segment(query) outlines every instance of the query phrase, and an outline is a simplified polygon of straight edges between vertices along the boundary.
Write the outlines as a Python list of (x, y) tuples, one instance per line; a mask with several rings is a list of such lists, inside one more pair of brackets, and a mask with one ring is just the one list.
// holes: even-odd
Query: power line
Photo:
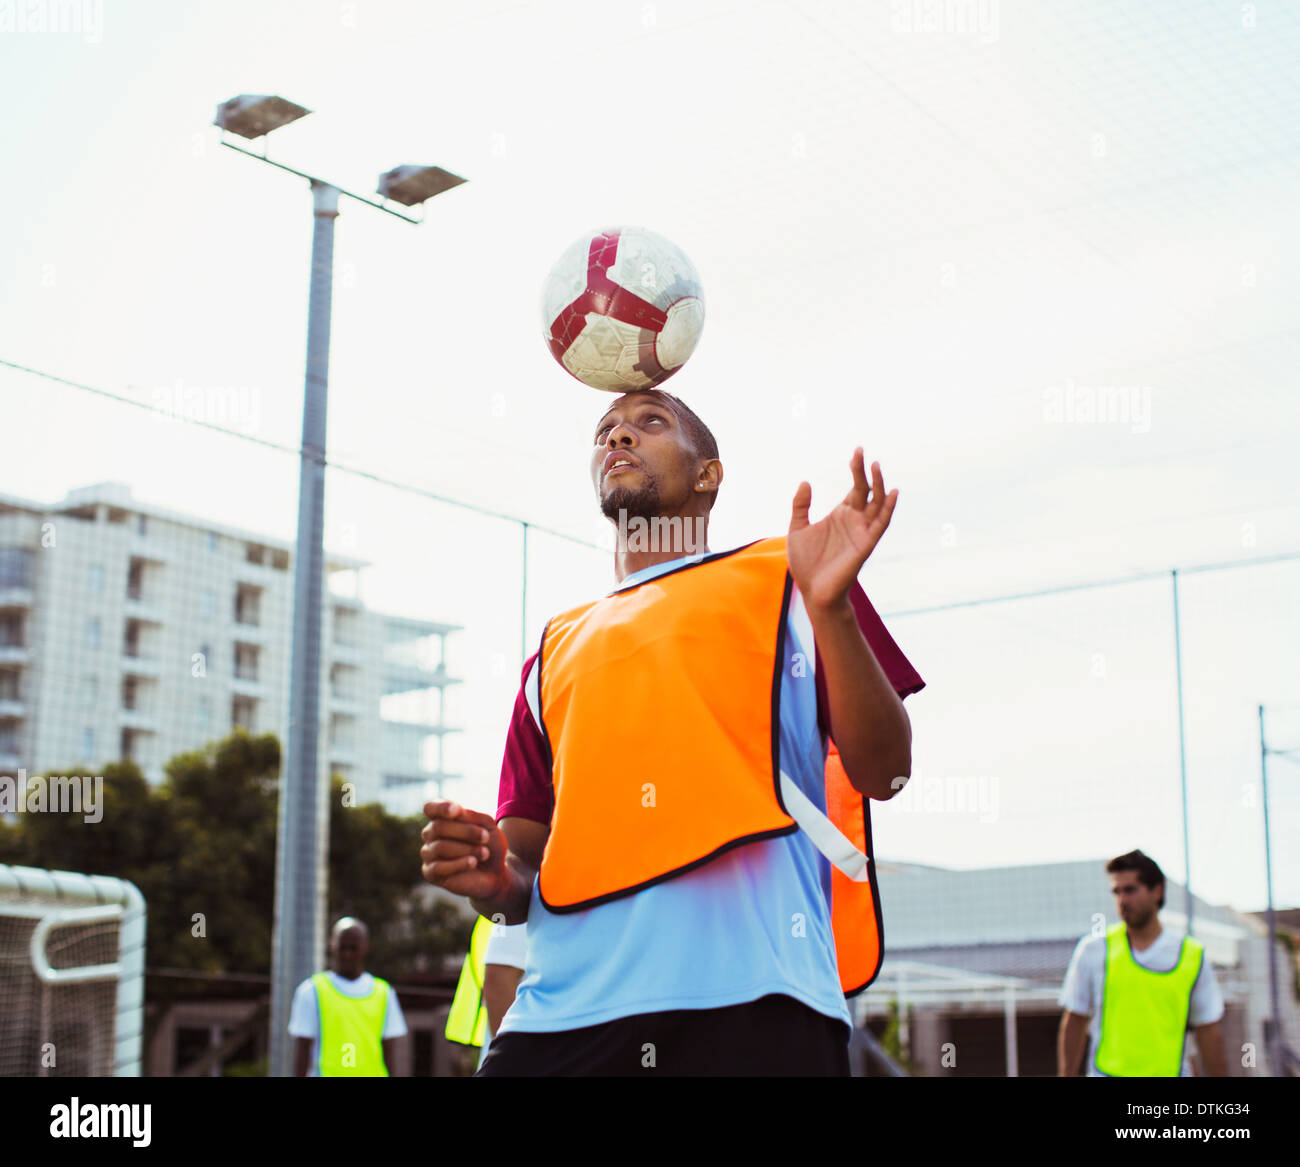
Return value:
[(1056, 586), (1030, 591), (955, 601), (942, 604), (883, 613), (890, 618), (937, 613), (961, 608), (1048, 596), (1072, 592), (1166, 579), (1173, 570), (1185, 575), (1300, 560), (1300, 551), (1271, 556), (1215, 562), (1176, 568), (1156, 570), (1126, 576)]
[(263, 438), (217, 423), (198, 418), (180, 417), (170, 410), (108, 390), (84, 384), (0, 358), (0, 365), (172, 420), (194, 425), (275, 451), (304, 458), (349, 475), (495, 519), (521, 524), (559, 539), (602, 552), (608, 549), (583, 539), (510, 514), (439, 494), (428, 489), (394, 479), (363, 468), (340, 463), (300, 447)]
[[(577, 537), (509, 514), (456, 499), (358, 467), (348, 466), (286, 444), (255, 436), (227, 426), (197, 418), (178, 417), (164, 408), (103, 389), (77, 382), (0, 358), (0, 365), (148, 412), (197, 426), (283, 453), (311, 458), (342, 473), (499, 520), (513, 522), (589, 549), (605, 552), (609, 549)], [(940, 604), (881, 613), (889, 619), (930, 614), (959, 609), (1163, 579), (1174, 569), (1169, 568), (1104, 579), (1059, 585), (1035, 590), (946, 602)], [(1182, 574), (1186, 575), (1299, 560), (1298, 551), (1273, 556), (1215, 562), (1176, 568)]]

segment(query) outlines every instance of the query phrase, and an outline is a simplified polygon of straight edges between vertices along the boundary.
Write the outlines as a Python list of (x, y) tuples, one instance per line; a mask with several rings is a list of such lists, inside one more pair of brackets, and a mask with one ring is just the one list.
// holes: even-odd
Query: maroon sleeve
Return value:
[[(897, 645), (867, 598), (859, 583), (855, 581), (850, 589), (849, 597), (865, 639), (901, 699), (923, 688), (925, 683)], [(823, 670), (818, 667), (815, 671), (819, 725), (824, 735), (827, 731), (827, 718), (825, 712), (828, 706)]]
[(528, 705), (524, 688), (537, 657), (535, 653), (525, 664), (507, 736), (500, 777), (497, 818), (518, 817), (549, 825), (554, 809), (554, 795), (546, 743)]

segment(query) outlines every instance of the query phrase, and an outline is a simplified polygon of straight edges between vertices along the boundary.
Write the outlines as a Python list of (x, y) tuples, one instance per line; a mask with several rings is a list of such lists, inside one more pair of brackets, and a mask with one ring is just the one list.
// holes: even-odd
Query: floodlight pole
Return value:
[(1185, 888), (1186, 931), (1189, 936), (1193, 934), (1193, 894), (1191, 888), (1189, 826), (1183, 692), (1181, 658), (1181, 635), (1178, 596), (1178, 570), (1172, 569), (1173, 616), (1176, 664), (1177, 702), (1180, 755), (1180, 786), (1181, 792)]
[(522, 525), (521, 574), (521, 668), (528, 655), (527, 602), (528, 555), (528, 535), (529, 525), (525, 520)]
[[(316, 972), (323, 953), (329, 818), (328, 785), (320, 774), (319, 746), (322, 606), (324, 585), (323, 525), (328, 367), (331, 323), (334, 226), (341, 195), (415, 224), (422, 221), (425, 201), (466, 180), (436, 167), (400, 166), (380, 177), (379, 202), (237, 145), (225, 138), (227, 130), (253, 141), (309, 112), (281, 98), (242, 94), (217, 108), (224, 146), (308, 181), (313, 194), (314, 218), (300, 476), (299, 512), (296, 544), (290, 698), (285, 769), (278, 805), (269, 1074), (289, 1077), (293, 1072), (288, 1026), (295, 988)], [(394, 209), (388, 202), (420, 207), (419, 218)]]
[(331, 321), (334, 226), (338, 213), (339, 189), (312, 179), (314, 217), (296, 551), (287, 758), (278, 811), (271, 1031), (271, 1076), (290, 1076), (293, 1072), (288, 1022), (295, 987), (317, 972), (323, 948), (327, 882), (320, 878), (326, 860), (329, 816), (328, 789), (319, 774), (319, 722), (323, 575), (323, 525), (328, 369)]

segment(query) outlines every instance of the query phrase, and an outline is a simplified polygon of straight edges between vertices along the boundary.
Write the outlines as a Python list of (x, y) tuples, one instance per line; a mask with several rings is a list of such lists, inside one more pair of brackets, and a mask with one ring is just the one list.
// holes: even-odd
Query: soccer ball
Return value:
[(543, 323), (547, 342), (556, 360), (576, 378), (592, 388), (618, 393), (655, 388), (680, 368), (694, 351), (703, 327), (704, 306), (699, 277), (689, 259), (670, 241), (640, 227), (623, 226), (588, 233), (568, 247), (549, 273), (543, 289)]

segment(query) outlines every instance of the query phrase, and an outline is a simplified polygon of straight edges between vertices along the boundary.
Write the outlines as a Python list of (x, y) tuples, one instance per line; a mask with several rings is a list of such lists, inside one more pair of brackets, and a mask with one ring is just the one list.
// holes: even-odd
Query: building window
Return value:
[(22, 647), (24, 643), (24, 629), (21, 613), (2, 613), (0, 617), (0, 646), (7, 647)]
[(15, 671), (5, 670), (0, 672), (0, 700), (7, 701), (17, 701), (21, 700), (19, 686), (19, 674)]
[(215, 608), (216, 604), (215, 591), (210, 588), (206, 588), (202, 594), (201, 603), (201, 616), (206, 619), (211, 618), (215, 615)]
[(95, 739), (94, 730), (90, 728), (83, 729), (82, 742), (82, 761), (90, 763), (94, 763), (94, 745)]
[(92, 617), (88, 619), (86, 627), (86, 635), (87, 647), (94, 649), (100, 647), (101, 639), (101, 629), (100, 620), (96, 617)]
[(148, 532), (148, 523), (147, 516), (142, 513), (137, 515), (137, 533), (145, 536)]
[(232, 727), (241, 728), (250, 733), (255, 732), (256, 710), (256, 699), (238, 695), (232, 698), (232, 711), (231, 715)]
[(91, 564), (89, 568), (89, 590), (93, 593), (102, 593), (104, 584), (104, 568), (102, 564)]
[(235, 600), (235, 622), (241, 624), (255, 626), (260, 626), (260, 606), (262, 589), (253, 586), (240, 584), (237, 588)]
[(258, 661), (259, 655), (257, 646), (236, 642), (235, 647), (234, 675), (242, 680), (258, 681)]
[(33, 554), (31, 550), (21, 547), (0, 547), (0, 589), (13, 588), (29, 589), (31, 587)]
[(218, 548), (218, 535), (214, 532), (207, 532), (207, 547), (209, 552), (216, 552)]
[(198, 703), (199, 721), (204, 726), (210, 726), (212, 721), (212, 703), (210, 698), (206, 696), (201, 696)]
[(94, 675), (90, 675), (85, 678), (83, 685), (83, 689), (85, 704), (88, 708), (94, 706), (97, 700), (98, 694), (98, 678)]
[(145, 561), (139, 558), (132, 558), (129, 563), (127, 585), (127, 599), (138, 600), (144, 599), (144, 583)]

